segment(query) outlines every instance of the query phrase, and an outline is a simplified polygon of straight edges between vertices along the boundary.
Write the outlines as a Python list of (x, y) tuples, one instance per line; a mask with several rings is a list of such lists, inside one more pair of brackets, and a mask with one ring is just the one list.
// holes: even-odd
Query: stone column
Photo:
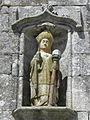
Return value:
[(69, 60), (68, 70), (68, 74), (67, 87), (66, 100), (66, 105), (68, 108), (72, 108), (72, 37), (71, 30), (68, 30), (68, 41), (67, 42), (69, 45), (68, 44), (69, 48), (68, 46), (69, 54), (69, 59), (68, 62)]
[(23, 56), (24, 50), (24, 33), (22, 33), (20, 37), (20, 45), (19, 49), (20, 47), (19, 52), (19, 71), (18, 84), (18, 92), (17, 105), (18, 109), (20, 107), (22, 107), (23, 95), (23, 72), (24, 74), (23, 69), (24, 71), (23, 66), (24, 54)]

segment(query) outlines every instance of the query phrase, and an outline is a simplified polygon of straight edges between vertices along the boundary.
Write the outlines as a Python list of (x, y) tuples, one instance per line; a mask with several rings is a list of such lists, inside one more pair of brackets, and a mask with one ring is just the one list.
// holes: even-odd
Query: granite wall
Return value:
[[(78, 120), (90, 120), (90, 68), (90, 0), (38, 0), (0, 0), (0, 120), (14, 120), (13, 116), (11, 115), (13, 110), (17, 108), (18, 104), (17, 103), (19, 90), (18, 92), (19, 83), (22, 79), (22, 75), (20, 75), (22, 72), (23, 66), (21, 61), (22, 61), (23, 54), (21, 53), (20, 55), (20, 33), (14, 33), (12, 29), (12, 24), (18, 20), (22, 19), (26, 17), (31, 17), (40, 14), (46, 6), (50, 7), (51, 5), (53, 8), (53, 12), (58, 14), (58, 16), (62, 14), (62, 16), (70, 17), (78, 22), (81, 21), (82, 29), (81, 29), (77, 32), (78, 31), (74, 31), (72, 35), (71, 54), (71, 73), (72, 74), (68, 75), (69, 85), (67, 86), (71, 86), (71, 90), (70, 91), (71, 95), (67, 98), (70, 99), (70, 108), (78, 112)], [(76, 14), (79, 12), (73, 12), (73, 10), (79, 10), (80, 14), (80, 18), (79, 16), (78, 18)]]

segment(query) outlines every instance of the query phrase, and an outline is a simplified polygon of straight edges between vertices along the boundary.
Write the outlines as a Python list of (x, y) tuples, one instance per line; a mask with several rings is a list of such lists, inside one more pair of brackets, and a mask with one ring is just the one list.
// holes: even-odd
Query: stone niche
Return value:
[[(37, 16), (32, 17), (28, 17), (18, 21), (12, 25), (12, 28), (15, 33), (19, 33), (20, 37), (19, 52), (18, 50), (19, 60), (20, 65), (19, 63), (18, 86), (17, 109), (13, 112), (13, 116), (14, 116), (16, 120), (33, 120), (37, 119), (40, 120), (45, 119), (50, 120), (54, 119), (59, 120), (77, 120), (77, 115), (73, 110), (69, 110), (71, 109), (71, 81), (70, 83), (71, 77), (71, 68), (72, 60), (71, 62), (72, 46), (72, 35), (73, 31), (76, 31), (80, 29), (81, 25), (79, 25), (73, 20), (69, 18), (63, 17), (58, 17), (57, 15), (53, 14), (47, 9), (44, 12)], [(29, 81), (30, 77), (30, 62), (37, 50), (37, 44), (36, 37), (38, 34), (39, 33), (45, 29), (50, 30), (54, 37), (54, 43), (52, 48), (52, 52), (54, 49), (58, 49), (60, 50), (62, 55), (60, 61), (60, 70), (62, 78), (60, 82), (61, 86), (59, 90), (60, 90), (59, 95), (60, 98), (58, 103), (58, 107), (31, 107), (30, 104), (30, 85)], [(63, 117), (66, 116), (68, 117)], [(42, 113), (42, 117), (41, 115)]]

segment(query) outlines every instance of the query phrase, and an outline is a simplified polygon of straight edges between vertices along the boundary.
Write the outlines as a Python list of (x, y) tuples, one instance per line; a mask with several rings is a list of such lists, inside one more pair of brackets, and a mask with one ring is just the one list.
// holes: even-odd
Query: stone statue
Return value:
[(58, 89), (59, 85), (57, 72), (59, 68), (57, 67), (59, 67), (58, 63), (59, 63), (57, 58), (54, 54), (55, 57), (53, 57), (51, 53), (51, 49), (53, 41), (53, 37), (51, 33), (48, 31), (44, 31), (42, 32), (37, 36), (37, 40), (39, 44), (38, 50), (34, 57), (33, 58), (31, 62), (31, 68), (30, 79), (31, 95), (31, 104), (34, 106), (50, 106), (48, 105), (54, 106), (56, 105), (58, 98)]

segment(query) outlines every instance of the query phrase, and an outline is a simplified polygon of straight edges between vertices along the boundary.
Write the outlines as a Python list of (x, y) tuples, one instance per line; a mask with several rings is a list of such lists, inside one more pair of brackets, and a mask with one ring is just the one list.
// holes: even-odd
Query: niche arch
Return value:
[[(53, 34), (54, 38), (54, 44), (52, 48), (52, 50), (57, 48), (58, 49), (61, 51), (62, 55), (60, 62), (60, 70), (62, 74), (63, 83), (62, 84), (63, 88), (62, 86), (60, 89), (61, 91), (64, 87), (63, 93), (60, 93), (60, 98), (61, 98), (59, 103), (61, 103), (58, 105), (66, 106), (71, 103), (70, 99), (68, 99), (68, 96), (71, 96), (71, 89), (69, 77), (71, 76), (72, 72), (71, 73), (72, 69), (71, 67), (72, 61), (71, 55), (72, 53), (72, 32), (78, 30), (80, 26), (78, 27), (76, 22), (73, 20), (69, 18), (62, 17), (58, 17), (58, 16), (53, 14), (48, 10), (47, 9), (39, 15), (37, 16), (32, 17), (28, 17), (18, 21), (12, 25), (12, 28), (15, 33), (19, 33), (20, 36), (19, 49), (18, 53), (19, 57), (20, 64), (19, 67), (19, 71), (18, 78), (19, 76), (18, 85), (17, 105), (18, 107), (25, 106), (30, 106), (30, 88), (29, 84), (30, 62), (34, 55), (37, 50), (37, 44), (36, 39), (35, 39), (38, 34), (39, 33), (45, 29), (48, 29)], [(64, 96), (61, 95), (64, 94)]]

